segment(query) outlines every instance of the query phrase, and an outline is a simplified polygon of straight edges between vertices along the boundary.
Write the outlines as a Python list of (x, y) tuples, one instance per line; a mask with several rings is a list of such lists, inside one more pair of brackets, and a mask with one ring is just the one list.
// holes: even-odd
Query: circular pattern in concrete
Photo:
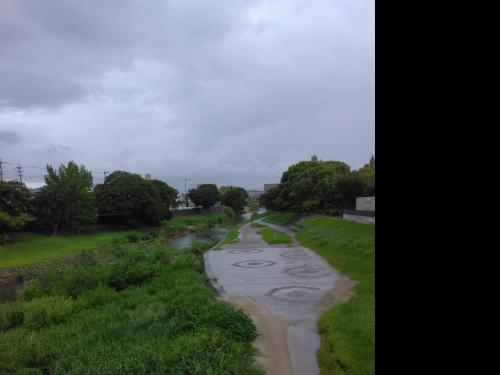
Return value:
[(231, 250), (228, 252), (235, 254), (250, 254), (262, 252), (264, 250), (258, 249), (239, 249), (235, 250)]
[(288, 250), (281, 252), (279, 255), (284, 258), (288, 261), (294, 261), (292, 262), (303, 260), (303, 261), (310, 258), (310, 257), (305, 251), (301, 250)]
[(312, 302), (317, 300), (321, 295), (321, 289), (314, 287), (299, 286), (293, 285), (294, 286), (289, 286), (277, 288), (272, 289), (266, 293), (266, 295), (280, 300), (291, 302)]
[(232, 264), (233, 266), (247, 268), (260, 268), (272, 266), (276, 264), (277, 263), (272, 261), (266, 260), (246, 260), (248, 261), (243, 261)]
[(331, 272), (327, 268), (320, 265), (303, 265), (286, 269), (282, 272), (290, 276), (309, 277), (313, 278), (316, 277), (328, 276)]

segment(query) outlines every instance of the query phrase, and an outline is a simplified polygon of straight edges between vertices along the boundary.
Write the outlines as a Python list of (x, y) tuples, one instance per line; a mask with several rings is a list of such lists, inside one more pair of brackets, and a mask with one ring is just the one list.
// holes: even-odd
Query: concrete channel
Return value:
[[(239, 243), (226, 245), (220, 250), (212, 250), (204, 253), (205, 270), (215, 289), (222, 295), (249, 297), (263, 305), (273, 313), (285, 319), (288, 327), (288, 348), (294, 375), (314, 375), (319, 373), (316, 355), (320, 342), (316, 324), (319, 315), (318, 306), (323, 296), (335, 287), (339, 274), (322, 258), (310, 250), (301, 246), (294, 240), (293, 244), (269, 245), (262, 240), (257, 228), (252, 228), (249, 222), (240, 229)], [(289, 229), (274, 225), (268, 225), (289, 234), (294, 235)], [(268, 224), (259, 220), (263, 224)]]

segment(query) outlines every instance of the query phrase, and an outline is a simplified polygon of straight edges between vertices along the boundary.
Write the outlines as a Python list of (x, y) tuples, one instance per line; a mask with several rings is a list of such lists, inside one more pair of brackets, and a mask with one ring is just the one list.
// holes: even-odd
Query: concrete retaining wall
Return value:
[(348, 210), (345, 210), (344, 209), (342, 218), (345, 219), (367, 224), (374, 224), (375, 222), (375, 212), (373, 211)]

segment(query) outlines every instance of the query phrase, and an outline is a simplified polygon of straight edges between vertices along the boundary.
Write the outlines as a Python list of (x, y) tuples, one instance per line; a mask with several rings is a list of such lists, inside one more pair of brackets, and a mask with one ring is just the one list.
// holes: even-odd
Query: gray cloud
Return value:
[(263, 1), (147, 1), (122, 0), (119, 5), (111, 0), (77, 2), (66, 0), (5, 0), (0, 6), (0, 132), (14, 132), (19, 137), (16, 145), (3, 143), (0, 158), (33, 165), (59, 164), (73, 159), (97, 171), (120, 169), (152, 174), (183, 189), (183, 176), (192, 177), (191, 183), (208, 182), (239, 184), (248, 187), (261, 187), (264, 182), (276, 181), (288, 165), (316, 154), (323, 159), (344, 160), (355, 169), (366, 162), (374, 151), (374, 4), (373, 0)]
[(17, 142), (21, 139), (18, 134), (14, 131), (0, 131), (0, 142), (2, 142), (8, 144), (13, 144)]

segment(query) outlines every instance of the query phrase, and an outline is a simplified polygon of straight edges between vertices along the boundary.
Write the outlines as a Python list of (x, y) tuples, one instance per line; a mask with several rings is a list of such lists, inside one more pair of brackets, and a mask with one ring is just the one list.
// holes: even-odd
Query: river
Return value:
[[(199, 232), (195, 232), (184, 235), (168, 242), (168, 246), (174, 249), (182, 249), (191, 247), (194, 243), (211, 244), (215, 244), (223, 239), (228, 230), (226, 227), (220, 226), (216, 226)], [(4, 284), (0, 284), (0, 303), (4, 303), (15, 299), (17, 295), (17, 291), (23, 286), (23, 281), (15, 281), (15, 282)], [(231, 222), (230, 226), (234, 224)]]

